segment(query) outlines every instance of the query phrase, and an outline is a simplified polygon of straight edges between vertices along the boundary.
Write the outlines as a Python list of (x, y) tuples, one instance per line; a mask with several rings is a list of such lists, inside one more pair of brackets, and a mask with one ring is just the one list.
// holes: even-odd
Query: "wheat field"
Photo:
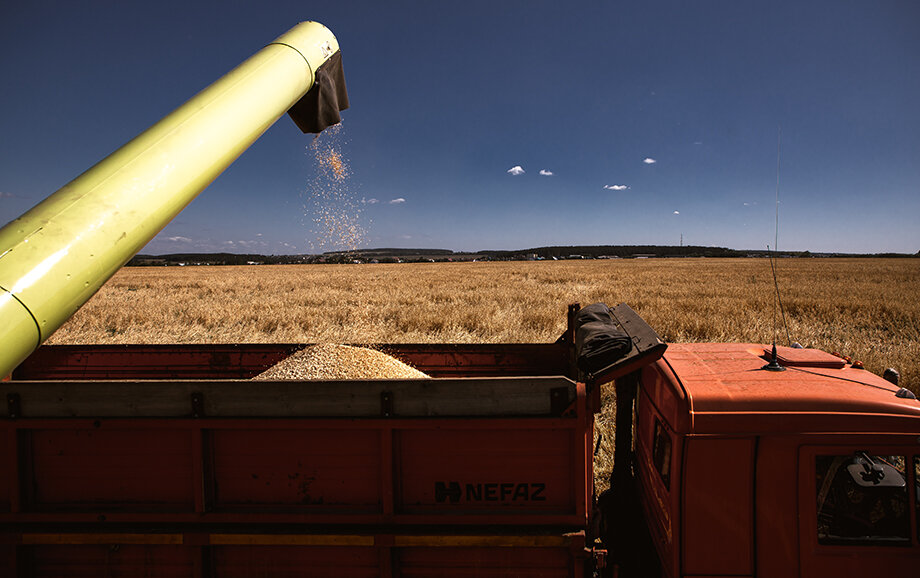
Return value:
[(777, 278), (788, 334), (778, 307), (774, 318), (775, 291), (768, 259), (640, 259), (571, 261), (213, 267), (143, 267), (122, 269), (67, 323), (47, 343), (235, 343), (254, 342), (353, 343), (453, 343), (550, 342), (564, 331), (568, 303), (628, 303), (668, 342), (722, 341), (771, 343), (775, 331), (778, 344), (793, 342), (851, 356), (876, 374), (891, 366), (901, 373), (902, 384), (920, 393), (920, 259), (782, 259), (777, 262)]

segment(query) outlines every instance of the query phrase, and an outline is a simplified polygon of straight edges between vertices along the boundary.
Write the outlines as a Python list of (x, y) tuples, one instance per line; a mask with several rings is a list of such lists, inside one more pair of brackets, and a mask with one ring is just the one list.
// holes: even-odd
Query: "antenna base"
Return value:
[(778, 363), (777, 349), (774, 341), (772, 348), (772, 353), (771, 358), (768, 364), (762, 366), (761, 370), (771, 371), (776, 372), (781, 372), (786, 370), (786, 368)]
[(761, 367), (761, 370), (777, 372), (781, 372), (786, 370), (786, 367), (780, 365), (775, 358), (771, 359), (769, 363)]

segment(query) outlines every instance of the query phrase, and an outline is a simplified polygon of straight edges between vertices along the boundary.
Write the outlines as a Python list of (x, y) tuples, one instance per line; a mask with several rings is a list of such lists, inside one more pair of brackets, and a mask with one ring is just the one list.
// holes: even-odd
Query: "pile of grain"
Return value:
[(318, 380), (341, 379), (394, 379), (427, 378), (427, 375), (384, 353), (372, 349), (342, 345), (325, 344), (311, 346), (297, 352), (252, 379), (259, 380)]

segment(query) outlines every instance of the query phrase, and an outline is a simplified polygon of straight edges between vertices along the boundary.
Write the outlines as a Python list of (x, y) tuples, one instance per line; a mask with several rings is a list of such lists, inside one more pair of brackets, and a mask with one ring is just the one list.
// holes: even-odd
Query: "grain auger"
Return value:
[(276, 121), (287, 112), (304, 133), (317, 133), (340, 121), (339, 112), (348, 106), (338, 41), (327, 28), (316, 22), (300, 23), (142, 133), (0, 230), (0, 377), (7, 375), (93, 296), (95, 292)]

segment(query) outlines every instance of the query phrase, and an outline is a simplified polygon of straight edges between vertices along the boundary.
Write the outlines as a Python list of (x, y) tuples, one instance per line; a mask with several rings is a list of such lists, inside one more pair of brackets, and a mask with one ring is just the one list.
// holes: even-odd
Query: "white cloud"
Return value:
[(654, 159), (650, 157), (646, 157), (643, 161), (643, 163), (648, 164), (655, 164), (657, 161)]
[(192, 242), (192, 239), (182, 236), (172, 236), (174, 237), (169, 237), (165, 240), (172, 242), (182, 242), (187, 243)]
[(258, 233), (257, 232), (256, 237), (262, 237), (263, 235), (262, 233)]
[(629, 189), (629, 186), (625, 185), (616, 184), (614, 185), (604, 185), (604, 187), (603, 188), (607, 190), (620, 191)]
[(0, 191), (0, 198), (13, 198), (17, 196), (11, 193), (8, 193)]
[(370, 198), (368, 199), (362, 198), (362, 203), (369, 204), (376, 204), (380, 201), (379, 200), (375, 198)]
[(681, 213), (678, 211), (673, 211), (674, 216), (675, 215), (679, 215)]
[(704, 143), (701, 141), (694, 141), (693, 145), (701, 145)]
[(506, 172), (514, 176), (518, 176), (525, 173), (524, 169), (520, 166), (516, 165)]
[(265, 247), (266, 243), (260, 240), (254, 241), (249, 241), (241, 240), (236, 243), (241, 246), (246, 248), (261, 247)]
[(407, 201), (403, 198), (396, 198), (389, 201), (389, 204), (401, 204), (406, 202)]
[(545, 169), (541, 169), (539, 172), (539, 175), (544, 176), (553, 176), (554, 173), (551, 171)]

